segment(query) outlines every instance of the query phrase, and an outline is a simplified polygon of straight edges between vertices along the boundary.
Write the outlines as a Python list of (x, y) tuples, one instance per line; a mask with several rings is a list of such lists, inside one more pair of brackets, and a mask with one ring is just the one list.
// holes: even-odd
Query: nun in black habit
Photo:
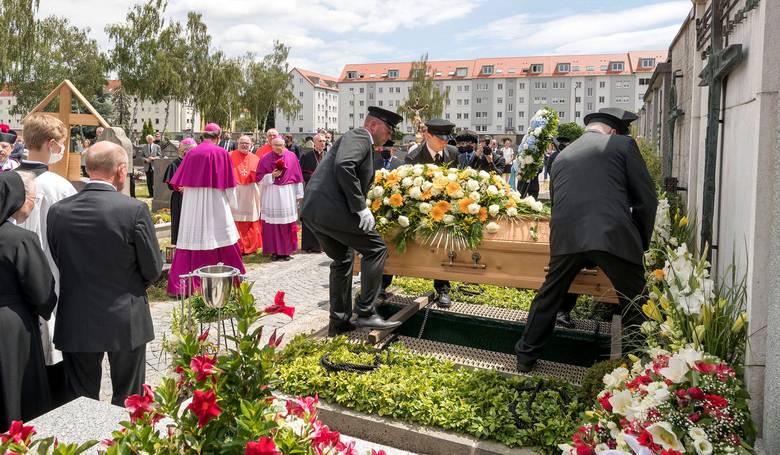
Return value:
[(25, 220), (34, 206), (35, 194), (26, 194), (25, 183), (18, 172), (7, 172), (0, 175), (0, 262), (0, 433), (6, 431), (13, 420), (30, 420), (50, 410), (50, 396), (38, 323), (38, 316), (48, 320), (56, 303), (53, 277), (46, 258), (35, 233), (15, 225)]

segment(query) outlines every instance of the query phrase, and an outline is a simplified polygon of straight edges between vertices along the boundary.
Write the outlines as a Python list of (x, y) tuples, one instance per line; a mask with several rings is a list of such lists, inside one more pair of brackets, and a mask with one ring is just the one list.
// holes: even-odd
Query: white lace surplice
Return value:
[(271, 174), (266, 174), (260, 182), (262, 189), (261, 217), (264, 223), (277, 224), (289, 224), (297, 221), (298, 215), (297, 200), (303, 197), (303, 183), (296, 183), (284, 185), (274, 185)]
[(237, 208), (234, 208), (232, 212), (235, 221), (242, 222), (253, 222), (260, 219), (261, 207), (261, 187), (258, 183), (253, 183), (248, 185), (237, 185), (236, 190)]
[(235, 187), (225, 190), (210, 188), (200, 188), (184, 187), (183, 192), (183, 199), (177, 248), (189, 250), (211, 250), (235, 244), (240, 238), (230, 209), (237, 206)]

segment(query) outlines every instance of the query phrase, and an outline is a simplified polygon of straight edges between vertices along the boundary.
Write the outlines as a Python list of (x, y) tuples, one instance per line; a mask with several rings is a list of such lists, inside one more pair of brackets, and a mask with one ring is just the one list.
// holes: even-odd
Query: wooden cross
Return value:
[(712, 7), (710, 45), (708, 62), (699, 74), (700, 80), (699, 86), (709, 86), (708, 99), (708, 117), (705, 141), (705, 171), (703, 187), (702, 223), (700, 248), (708, 247), (707, 252), (707, 259), (711, 262), (713, 248), (717, 250), (717, 245), (713, 245), (713, 223), (716, 187), (716, 171), (718, 142), (721, 118), (721, 102), (723, 93), (723, 81), (728, 75), (744, 58), (741, 44), (733, 44), (723, 49), (723, 12), (720, 4), (722, 0), (712, 0)]

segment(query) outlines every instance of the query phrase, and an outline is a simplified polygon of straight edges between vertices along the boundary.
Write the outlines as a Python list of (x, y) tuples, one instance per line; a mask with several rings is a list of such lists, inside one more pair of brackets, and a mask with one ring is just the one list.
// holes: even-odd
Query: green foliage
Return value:
[(3, 0), (0, 4), (0, 44), (0, 83), (6, 83), (15, 72), (21, 70), (22, 61), (28, 56), (30, 49), (34, 46), (37, 23), (34, 16), (39, 6), (39, 0)]
[(413, 63), (410, 72), (412, 83), (407, 99), (398, 109), (398, 113), (406, 118), (407, 121), (412, 122), (415, 116), (416, 110), (419, 109), (420, 115), (422, 121), (433, 118), (441, 117), (443, 112), (445, 103), (449, 96), (449, 89), (445, 87), (444, 92), (434, 85), (433, 74), (435, 70), (432, 66), (428, 64), (428, 55), (424, 54), (419, 61)]
[(191, 105), (197, 108), (192, 110), (190, 122), (194, 131), (197, 127), (195, 123), (195, 116), (197, 111), (204, 111), (209, 99), (211, 87), (211, 76), (210, 53), (211, 37), (208, 31), (207, 25), (203, 22), (201, 13), (190, 11), (187, 15), (187, 21), (184, 34), (186, 56), (183, 68), (185, 84), (188, 88), (187, 94)]
[(651, 177), (657, 188), (660, 188), (662, 179), (662, 163), (660, 154), (656, 150), (652, 143), (644, 137), (637, 137), (636, 140), (641, 154), (646, 164)]
[(185, 75), (182, 69), (185, 65), (187, 54), (186, 42), (181, 25), (177, 22), (171, 22), (161, 30), (157, 44), (155, 57), (152, 63), (151, 71), (154, 76), (156, 83), (151, 86), (147, 96), (154, 102), (164, 102), (164, 120), (162, 129), (163, 135), (167, 130), (170, 106), (173, 101), (185, 101), (187, 97), (187, 89)]
[(587, 371), (580, 388), (580, 400), (586, 406), (592, 406), (595, 402), (597, 396), (604, 388), (603, 377), (619, 367), (630, 363), (623, 359), (609, 359), (593, 364)]
[(569, 138), (572, 142), (579, 138), (585, 132), (584, 128), (579, 125), (575, 122), (569, 122), (567, 123), (563, 123), (558, 125), (558, 136)]
[(200, 108), (202, 117), (205, 122), (213, 122), (223, 125), (230, 125), (237, 116), (241, 110), (240, 96), (245, 83), (243, 74), (244, 68), (244, 62), (237, 58), (228, 58), (222, 51), (216, 51), (201, 69), (204, 73), (205, 81), (205, 87), (197, 104)]
[(246, 71), (246, 80), (242, 100), (242, 104), (249, 112), (255, 123), (255, 131), (264, 130), (269, 117), (278, 109), (288, 118), (296, 117), (302, 106), (296, 95), (292, 90), (292, 82), (293, 78), (287, 60), (289, 53), (289, 47), (278, 41), (274, 41), (273, 51), (260, 61), (256, 61), (250, 56)]
[[(363, 345), (353, 345), (341, 337), (319, 343), (300, 336), (293, 339), (283, 352), (278, 369), (281, 390), (290, 394), (319, 394), (320, 398), (361, 412), (394, 418), (412, 423), (433, 426), (485, 439), (493, 439), (510, 446), (538, 446), (543, 453), (556, 453), (556, 445), (567, 440), (583, 407), (577, 399), (562, 405), (555, 390), (563, 390), (568, 396), (575, 397), (578, 391), (574, 386), (560, 381), (544, 380), (551, 386), (538, 395), (532, 405), (533, 420), (525, 408), (531, 395), (518, 389), (536, 384), (542, 379), (527, 377), (506, 377), (494, 371), (465, 369), (430, 357), (411, 354), (398, 345), (388, 349), (390, 363), (370, 373), (327, 372), (320, 365), (320, 359), (324, 353), (331, 353), (332, 359), (352, 360), (356, 363), (370, 363), (366, 355), (374, 348)], [(518, 416), (525, 425), (522, 430), (516, 427), (509, 405), (519, 401)]]

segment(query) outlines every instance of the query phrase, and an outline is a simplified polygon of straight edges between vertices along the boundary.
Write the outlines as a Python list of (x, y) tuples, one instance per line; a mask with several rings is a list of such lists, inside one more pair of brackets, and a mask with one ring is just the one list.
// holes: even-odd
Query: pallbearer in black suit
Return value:
[[(406, 164), (427, 164), (432, 163), (440, 165), (448, 165), (452, 167), (458, 167), (459, 161), (458, 149), (454, 146), (448, 145), (448, 141), (452, 139), (452, 134), (455, 124), (443, 119), (431, 119), (425, 123), (427, 130), (424, 134), (424, 143), (405, 158)], [(434, 280), (434, 288), (437, 294), (437, 304), (439, 307), (446, 308), (451, 306), (451, 299), (449, 295), (451, 287), (449, 281), (443, 280)]]
[(386, 321), (375, 312), (375, 305), (381, 286), (381, 279), (387, 252), (386, 245), (375, 229), (375, 220), (366, 204), (366, 196), (374, 176), (374, 146), (383, 144), (390, 138), (395, 127), (403, 118), (397, 114), (377, 107), (370, 107), (363, 127), (350, 130), (333, 144), (309, 181), (302, 206), (301, 219), (315, 235), (325, 252), (333, 261), (330, 267), (330, 314), (329, 335), (333, 336), (353, 329), (351, 291), (353, 263), (353, 250), (361, 254), (361, 292), (356, 302), (357, 317), (354, 322), (354, 326), (377, 328), (395, 328), (401, 323)]
[(39, 316), (48, 320), (56, 303), (55, 282), (48, 263), (36, 234), (19, 226), (31, 213), (36, 201), (34, 173), (9, 171), (0, 174), (0, 255), (0, 329), (0, 433), (5, 432), (14, 420), (30, 420), (50, 410), (50, 395), (38, 321)]
[[(629, 123), (638, 117), (632, 113), (617, 108), (608, 108), (586, 116), (584, 121), (587, 126), (585, 134), (566, 148), (556, 159), (552, 175), (551, 196), (553, 203), (551, 223), (549, 272), (531, 307), (525, 332), (515, 347), (519, 371), (526, 372), (531, 370), (542, 352), (545, 342), (554, 329), (557, 313), (574, 278), (586, 264), (595, 264), (605, 272), (620, 297), (622, 306), (643, 293), (645, 282), (643, 262), (643, 253), (648, 248), (653, 228), (657, 203), (655, 187), (635, 141), (627, 135)], [(641, 314), (628, 312), (624, 325), (641, 323)]]
[(91, 179), (81, 192), (54, 205), (50, 210), (48, 218), (48, 237), (53, 257), (61, 273), (57, 323), (54, 336), (55, 346), (63, 352), (67, 388), (72, 398), (83, 396), (99, 399), (104, 353), (108, 353), (113, 389), (112, 404), (122, 406), (128, 395), (141, 393), (144, 381), (146, 344), (154, 338), (152, 319), (145, 290), (161, 275), (162, 260), (153, 224), (146, 204), (120, 194), (126, 178), (128, 164), (125, 152), (120, 146), (109, 142), (99, 142), (89, 149), (86, 159), (86, 167)]
[[(313, 148), (304, 151), (300, 158), (300, 164), (305, 184), (304, 189), (304, 194), (309, 191), (308, 184), (322, 159), (325, 153), (326, 139), (324, 135), (318, 133), (312, 139)], [(305, 223), (302, 223), (301, 250), (311, 253), (321, 253), (321, 247), (315, 236)]]
[(475, 153), (475, 149), (478, 143), (478, 136), (474, 133), (466, 131), (456, 135), (457, 148), (459, 153), (458, 160), (458, 167), (462, 169), (469, 166)]

